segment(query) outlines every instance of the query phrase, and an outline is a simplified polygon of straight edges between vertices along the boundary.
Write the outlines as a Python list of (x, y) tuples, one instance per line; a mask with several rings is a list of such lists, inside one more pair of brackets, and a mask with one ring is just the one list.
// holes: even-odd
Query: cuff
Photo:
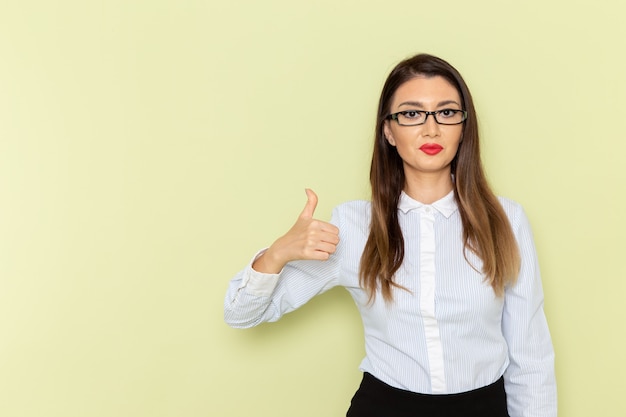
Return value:
[(241, 288), (245, 288), (248, 293), (255, 296), (269, 297), (273, 292), (278, 283), (280, 273), (276, 274), (269, 274), (256, 271), (252, 268), (253, 262), (267, 250), (263, 249), (256, 254), (248, 265), (244, 279)]

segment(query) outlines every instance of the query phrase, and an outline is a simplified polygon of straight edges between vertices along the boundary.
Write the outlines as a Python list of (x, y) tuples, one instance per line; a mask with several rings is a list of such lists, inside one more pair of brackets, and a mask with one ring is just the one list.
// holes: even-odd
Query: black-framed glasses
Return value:
[(455, 125), (463, 123), (467, 118), (467, 111), (454, 109), (444, 109), (435, 111), (413, 110), (405, 110), (391, 114), (386, 118), (395, 120), (400, 126), (413, 126), (425, 124), (427, 120), (428, 116), (432, 115), (437, 123), (443, 125)]

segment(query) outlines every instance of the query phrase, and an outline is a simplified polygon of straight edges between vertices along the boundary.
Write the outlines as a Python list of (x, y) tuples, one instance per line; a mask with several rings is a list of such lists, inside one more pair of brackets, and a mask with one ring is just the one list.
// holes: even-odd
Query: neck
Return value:
[(454, 186), (450, 172), (444, 174), (440, 173), (423, 173), (409, 177), (407, 176), (404, 188), (404, 192), (412, 198), (424, 204), (431, 204), (447, 195), (452, 190)]

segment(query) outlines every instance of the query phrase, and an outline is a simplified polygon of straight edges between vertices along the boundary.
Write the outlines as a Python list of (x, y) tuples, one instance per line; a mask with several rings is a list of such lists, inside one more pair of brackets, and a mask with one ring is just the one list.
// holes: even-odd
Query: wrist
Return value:
[(255, 271), (263, 273), (272, 274), (276, 274), (280, 273), (287, 262), (280, 259), (272, 248), (272, 246), (263, 253), (253, 262), (252, 267)]

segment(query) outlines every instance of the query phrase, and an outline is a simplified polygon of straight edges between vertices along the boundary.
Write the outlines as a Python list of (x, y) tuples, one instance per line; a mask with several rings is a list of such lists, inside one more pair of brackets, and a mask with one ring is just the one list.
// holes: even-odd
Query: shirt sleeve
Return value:
[[(224, 301), (224, 320), (230, 326), (236, 328), (247, 328), (255, 326), (263, 322), (275, 322), (283, 315), (295, 310), (317, 295), (330, 289), (338, 284), (342, 246), (340, 241), (335, 252), (327, 261), (307, 260), (289, 262), (279, 274), (266, 274), (255, 271), (252, 267), (255, 257), (244, 270), (240, 271), (230, 282)], [(331, 221), (341, 230), (338, 212), (335, 208)]]
[(523, 209), (519, 206), (516, 218), (512, 220), (512, 226), (515, 232), (521, 255), (521, 269), (517, 282), (506, 290), (502, 324), (504, 336), (508, 345), (510, 363), (504, 375), (509, 413), (511, 417), (557, 417), (557, 398), (554, 365), (554, 353), (550, 335), (543, 307), (543, 293), (537, 257), (531, 230)]

